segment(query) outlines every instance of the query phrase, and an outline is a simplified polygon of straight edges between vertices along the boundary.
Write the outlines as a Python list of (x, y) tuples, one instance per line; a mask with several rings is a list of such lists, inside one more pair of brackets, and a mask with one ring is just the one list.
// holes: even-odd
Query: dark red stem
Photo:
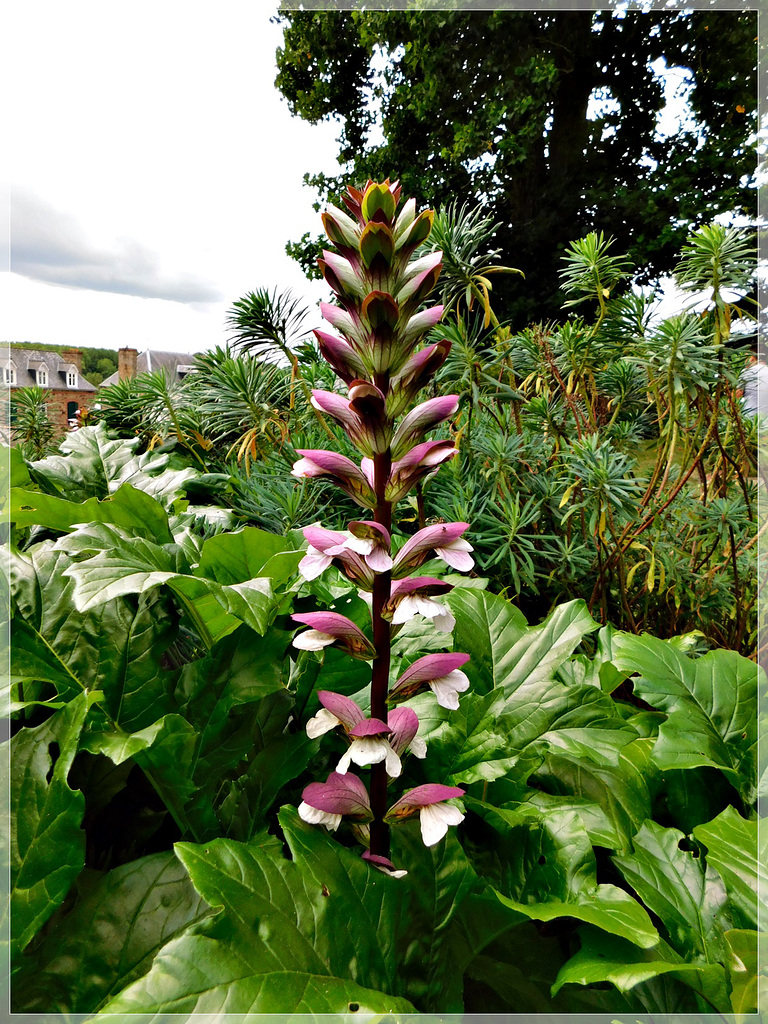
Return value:
[[(372, 598), (372, 612), (373, 638), (376, 655), (372, 665), (371, 716), (387, 721), (387, 706), (386, 701), (389, 685), (391, 635), (390, 624), (381, 614), (390, 596), (391, 571), (375, 575)], [(372, 854), (389, 857), (389, 828), (383, 820), (387, 810), (387, 786), (388, 778), (384, 762), (379, 762), (371, 767), (370, 801), (374, 817), (370, 827), (370, 850)], [(391, 503), (385, 500), (385, 490), (391, 467), (391, 456), (388, 452), (374, 456), (374, 486), (377, 502), (374, 512), (374, 520), (391, 532)]]

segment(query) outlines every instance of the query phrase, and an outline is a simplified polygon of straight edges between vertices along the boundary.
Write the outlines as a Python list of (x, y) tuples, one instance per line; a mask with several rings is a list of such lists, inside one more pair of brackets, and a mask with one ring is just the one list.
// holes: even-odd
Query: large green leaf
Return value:
[(666, 769), (662, 772), (653, 760), (650, 767), (654, 777), (653, 787), (657, 792), (653, 817), (690, 835), (695, 827), (712, 820), (726, 807), (734, 803), (741, 803), (738, 793), (722, 772), (714, 767), (689, 768), (676, 770)]
[(35, 729), (23, 729), (11, 740), (11, 951), (14, 956), (22, 951), (61, 902), (84, 865), (85, 837), (81, 825), (85, 803), (82, 793), (69, 787), (67, 777), (76, 753), (78, 741), (88, 710), (97, 695), (83, 693)]
[[(239, 531), (219, 534), (207, 539), (203, 544), (200, 561), (195, 574), (213, 579), (222, 584), (236, 584), (261, 576), (271, 575), (268, 568), (269, 562), (281, 553), (289, 555), (294, 572), (304, 552), (294, 550), (290, 540), (280, 535), (271, 533), (252, 527), (247, 527)], [(282, 564), (276, 561), (271, 565), (276, 568)]]
[(637, 636), (622, 634), (614, 639), (614, 662), (620, 670), (640, 674), (633, 682), (634, 692), (651, 705), (667, 713), (667, 720), (661, 725), (654, 751), (654, 758), (662, 769), (679, 769), (712, 766), (720, 769), (749, 803), (755, 798), (756, 701), (758, 680), (765, 687), (765, 674), (752, 662), (731, 651), (715, 650), (695, 659), (689, 657), (672, 644), (647, 635)]
[(612, 734), (607, 742), (615, 743), (620, 732), (629, 743), (637, 734), (618, 717), (612, 699), (590, 685), (569, 686), (557, 681), (537, 678), (530, 682), (520, 682), (509, 696), (500, 688), (484, 695), (471, 691), (461, 696), (459, 710), (449, 711), (439, 706), (431, 693), (418, 696), (411, 702), (420, 719), (420, 733), (428, 743), (426, 766), (431, 777), (459, 784), (499, 778), (514, 769), (524, 779), (540, 763), (552, 739), (561, 731), (578, 730), (582, 738), (594, 734), (596, 744), (603, 729)]
[(725, 962), (726, 950), (722, 932), (731, 927), (727, 908), (728, 900), (723, 880), (710, 863), (706, 865), (696, 849), (690, 849), (683, 833), (673, 828), (665, 828), (649, 820), (634, 838), (634, 854), (614, 856), (613, 860), (625, 878), (651, 912), (658, 916), (666, 928), (672, 948), (687, 960), (699, 955), (708, 963)]
[(310, 1020), (319, 1014), (337, 1015), (341, 1019), (416, 1012), (407, 1000), (362, 987), (353, 982), (320, 973), (316, 974), (277, 967), (264, 971), (255, 968), (241, 946), (220, 943), (205, 936), (189, 935), (168, 945), (158, 957), (145, 983), (141, 981), (129, 986), (101, 1010), (97, 1019), (100, 1024), (144, 1024), (149, 1013), (159, 1016), (161, 1022), (168, 1013), (186, 1020), (191, 1015), (200, 1015), (205, 1020), (226, 1019), (227, 1024), (250, 1024), (261, 1014), (291, 1015), (306, 1014)]
[(110, 490), (109, 483), (127, 462), (135, 458), (134, 452), (139, 442), (139, 438), (129, 439), (108, 439), (106, 425), (102, 424), (67, 433), (60, 445), (58, 453), (29, 464), (30, 474), (40, 487), (49, 493), (59, 494), (74, 502), (83, 501), (94, 496), (106, 497)]
[(524, 682), (531, 684), (538, 681), (551, 679), (556, 669), (569, 657), (585, 635), (597, 628), (582, 599), (558, 606), (543, 623), (535, 627), (528, 627), (522, 614), (507, 599), (482, 591), (458, 588), (449, 595), (448, 601), (455, 616), (454, 649), (472, 655), (466, 669), (475, 694), (485, 694), (494, 689), (501, 689), (507, 696)]
[[(218, 831), (223, 831), (226, 836), (244, 840), (250, 838), (264, 823), (265, 815), (277, 798), (283, 787), (302, 773), (318, 748), (319, 742), (308, 738), (304, 731), (297, 733), (280, 734), (272, 738), (262, 747), (252, 754), (245, 770), (235, 780), (227, 780), (217, 789), (215, 809), (220, 825)], [(206, 791), (201, 785), (201, 790), (204, 795)]]
[[(303, 732), (288, 733), (288, 725), (293, 713), (293, 699), (282, 683), (283, 659), (290, 634), (271, 629), (264, 638), (243, 627), (217, 644), (211, 653), (184, 666), (178, 675), (172, 713), (166, 713), (142, 729), (130, 733), (102, 714), (95, 712), (81, 746), (94, 754), (104, 754), (117, 765), (132, 757), (150, 778), (183, 831), (200, 841), (223, 833), (246, 839), (282, 786), (302, 771), (316, 746)], [(236, 819), (242, 825), (240, 831), (233, 826)]]
[(664, 974), (670, 974), (709, 1000), (715, 1000), (715, 1005), (724, 1012), (730, 1008), (725, 990), (725, 973), (721, 964), (688, 963), (663, 941), (650, 949), (642, 949), (619, 937), (585, 926), (579, 932), (582, 947), (560, 970), (552, 990), (553, 996), (566, 984), (588, 985), (610, 982), (621, 992), (628, 992), (637, 985)]
[(13, 487), (10, 494), (9, 519), (18, 526), (41, 525), (52, 531), (68, 532), (78, 524), (100, 522), (111, 524), (162, 543), (169, 543), (173, 541), (168, 524), (168, 517), (162, 505), (149, 495), (126, 483), (111, 495), (102, 499), (95, 497), (79, 503), (42, 492)]
[(21, 688), (22, 704), (33, 696), (42, 683), (49, 687), (39, 695), (69, 700), (87, 688), (104, 692), (104, 712), (127, 733), (147, 728), (163, 714), (175, 710), (171, 696), (176, 674), (162, 667), (161, 656), (176, 636), (177, 626), (167, 602), (152, 594), (140, 599), (116, 599), (84, 613), (76, 611), (72, 597), (73, 583), (62, 574), (71, 565), (67, 556), (48, 542), (34, 546), (24, 553), (11, 552), (8, 556), (11, 594), (14, 612), (11, 681)]
[(25, 957), (20, 971), (13, 983), (14, 1013), (89, 1013), (149, 969), (155, 953), (190, 924), (210, 914), (210, 908), (194, 889), (185, 870), (172, 852), (148, 856), (114, 869), (89, 883), (68, 913), (58, 918), (32, 956)]
[(0, 479), (0, 494), (7, 497), (10, 487), (28, 487), (31, 482), (28, 467), (21, 450), (17, 446), (10, 447), (0, 444), (0, 464), (2, 475)]
[(549, 735), (549, 747), (542, 764), (533, 775), (533, 784), (547, 793), (535, 792), (530, 798), (544, 808), (551, 803), (545, 796), (571, 797), (596, 803), (602, 811), (610, 830), (592, 838), (598, 845), (629, 852), (632, 837), (651, 814), (652, 801), (642, 764), (638, 765), (634, 756), (638, 743), (647, 747), (649, 740), (633, 739), (628, 732), (608, 730), (585, 729), (556, 731)]
[(398, 958), (398, 977), (404, 993), (420, 1010), (457, 1013), (462, 1011), (462, 973), (449, 953), (455, 952), (451, 933), (457, 915), (472, 890), (478, 886), (478, 879), (455, 835), (449, 833), (445, 840), (428, 849), (424, 846), (417, 821), (411, 820), (392, 830), (392, 857), (397, 866), (407, 867), (408, 911), (400, 920), (400, 927), (393, 939), (400, 951)]
[[(768, 835), (759, 836), (757, 820), (748, 821), (741, 817), (733, 807), (729, 807), (709, 823), (697, 826), (693, 831), (695, 838), (706, 846), (706, 862), (715, 868), (725, 883), (733, 919), (737, 929), (758, 928), (758, 917), (766, 914), (766, 901), (768, 897)], [(762, 840), (758, 850), (758, 838)]]
[(138, 594), (166, 582), (188, 569), (181, 549), (176, 544), (162, 544), (139, 537), (131, 536), (121, 529), (107, 524), (96, 523), (83, 526), (58, 541), (56, 547), (78, 560), (66, 569), (64, 574), (74, 582), (73, 599), (78, 610), (86, 611), (113, 598), (131, 594)]
[(726, 931), (725, 938), (729, 948), (728, 966), (731, 989), (731, 1009), (736, 1015), (758, 1013), (764, 1015), (768, 1009), (768, 990), (766, 986), (768, 979), (768, 933), (740, 929)]
[(165, 584), (179, 597), (207, 646), (211, 647), (220, 638), (235, 629), (239, 620), (262, 634), (270, 623), (278, 604), (268, 579), (254, 579), (232, 585), (222, 585), (190, 574), (182, 550), (175, 544), (158, 544), (140, 537), (129, 537), (121, 529), (104, 524), (94, 524), (79, 529), (58, 541), (56, 547), (81, 559), (66, 568), (64, 575), (74, 581), (73, 599), (78, 610), (86, 611), (112, 599), (130, 594), (140, 594)]
[(447, 942), (446, 960), (453, 968), (453, 979), (448, 982), (448, 991), (457, 986), (461, 989), (462, 976), (486, 947), (499, 937), (522, 923), (529, 923), (526, 916), (518, 913), (503, 905), (488, 886), (481, 892), (472, 892), (463, 901), (453, 918)]
[(296, 716), (293, 696), (285, 689), (282, 679), (285, 654), (291, 634), (272, 628), (263, 638), (244, 628), (219, 643), (207, 657), (184, 667), (178, 693), (185, 715), (199, 731), (199, 743), (194, 763), (189, 769), (198, 784), (193, 806), (200, 821), (208, 821), (211, 836), (223, 834), (241, 841), (250, 837), (284, 784), (300, 774), (319, 744), (308, 739), (305, 731), (290, 732), (290, 721)]
[(618, 631), (608, 624), (599, 629), (595, 654), (590, 658), (583, 654), (577, 655), (562, 665), (558, 670), (558, 677), (568, 683), (587, 683), (598, 687), (608, 693), (613, 692), (626, 677), (626, 673), (620, 672), (613, 662), (613, 643)]
[(595, 858), (588, 835), (577, 813), (573, 811), (551, 810), (545, 813), (530, 805), (523, 805), (517, 810), (494, 808), (477, 800), (467, 800), (468, 806), (479, 813), (497, 834), (497, 838), (487, 835), (473, 849), (473, 861), (477, 870), (491, 881), (497, 896), (504, 905), (533, 920), (550, 921), (560, 918), (573, 918), (596, 926), (614, 935), (618, 935), (643, 948), (650, 948), (658, 942), (659, 936), (644, 908), (626, 892), (613, 885), (597, 883)]
[(169, 455), (150, 452), (135, 456), (138, 439), (108, 439), (105, 423), (67, 433), (59, 447), (59, 453), (29, 464), (30, 475), (42, 490), (63, 496), (71, 501), (80, 502), (92, 497), (105, 497), (127, 482), (167, 504), (184, 492), (185, 485), (200, 475), (190, 467), (178, 470), (168, 469)]
[(186, 806), (196, 793), (196, 786), (189, 769), (194, 763), (199, 744), (199, 737), (193, 726), (181, 715), (169, 714), (162, 718), (151, 743), (135, 752), (134, 759), (153, 783), (184, 835), (198, 835), (186, 812)]
[(631, 1012), (633, 1007), (628, 998), (613, 990), (603, 991), (572, 988), (552, 996), (551, 990), (559, 970), (570, 954), (569, 924), (537, 925), (528, 919), (497, 936), (470, 965), (465, 976), (465, 1008), (468, 1013), (529, 1014), (548, 1014), (543, 1020), (559, 1020), (561, 1015), (584, 1013), (611, 1013), (611, 1018), (593, 1018), (603, 1020), (615, 1019), (616, 1012)]
[(246, 844), (220, 839), (202, 846), (177, 843), (176, 850), (198, 891), (220, 914), (195, 925), (161, 949), (147, 975), (132, 984), (103, 1008), (109, 1022), (111, 1013), (271, 1013), (314, 1012), (348, 1013), (355, 1006), (362, 1012), (408, 1012), (414, 1008), (406, 1000), (385, 993), (397, 990), (397, 949), (394, 939), (403, 904), (403, 885), (370, 868), (355, 852), (344, 849), (321, 829), (303, 824), (293, 810), (281, 812), (281, 822), (294, 859), (287, 861), (277, 840), (263, 835)]
[(456, 619), (454, 634), (454, 650), (471, 653), (471, 660), (465, 669), (471, 679), (472, 691), (479, 694), (486, 694), (500, 683), (512, 666), (506, 654), (528, 630), (527, 621), (521, 612), (508, 601), (494, 594), (470, 590), (456, 589), (446, 598)]

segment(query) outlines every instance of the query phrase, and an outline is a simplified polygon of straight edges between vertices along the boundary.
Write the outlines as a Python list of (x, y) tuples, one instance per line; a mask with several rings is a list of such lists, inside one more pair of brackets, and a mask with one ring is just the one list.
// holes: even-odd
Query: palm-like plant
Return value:
[(234, 356), (229, 348), (218, 348), (195, 357), (195, 373), (189, 377), (188, 391), (207, 426), (206, 432), (215, 442), (229, 444), (227, 458), (236, 451), (238, 463), (242, 461), (247, 475), (253, 460), (265, 455), (274, 444), (285, 439), (287, 427), (281, 408), (287, 405), (289, 393), (287, 370), (273, 364), (261, 362), (247, 355)]
[(492, 288), (488, 275), (502, 273), (523, 273), (518, 269), (494, 264), (494, 260), (500, 255), (501, 250), (487, 248), (498, 226), (491, 218), (484, 215), (480, 206), (470, 209), (466, 204), (453, 204), (436, 212), (429, 238), (418, 250), (421, 255), (440, 250), (443, 254), (443, 265), (441, 275), (442, 292), (440, 298), (447, 310), (454, 308), (458, 311), (462, 298), (470, 311), (478, 300), (484, 311), (484, 325), (498, 327), (499, 322), (491, 307), (489, 294)]
[(145, 429), (144, 412), (138, 391), (139, 377), (120, 380), (99, 390), (97, 415), (99, 420), (105, 422), (107, 428), (121, 435), (140, 435)]
[(15, 421), (12, 425), (13, 442), (20, 448), (25, 458), (34, 460), (41, 459), (57, 449), (55, 440), (56, 430), (48, 417), (46, 402), (51, 398), (51, 392), (36, 386), (19, 388), (12, 396), (15, 407)]
[(611, 254), (609, 250), (614, 240), (610, 238), (606, 239), (603, 232), (591, 232), (581, 239), (573, 242), (563, 257), (564, 267), (560, 274), (562, 289), (572, 297), (565, 303), (564, 308), (572, 307), (591, 300), (597, 300), (599, 313), (591, 332), (592, 338), (598, 334), (607, 313), (607, 303), (616, 287), (630, 275), (632, 265), (626, 256)]
[[(297, 380), (302, 389), (307, 405), (311, 407), (311, 398), (307, 384), (302, 375), (298, 358), (294, 349), (307, 339), (305, 324), (311, 311), (288, 290), (281, 291), (262, 289), (249, 293), (234, 303), (228, 314), (226, 322), (230, 330), (230, 342), (246, 352), (260, 352), (268, 358), (285, 358), (291, 367), (291, 378), (289, 408), (293, 411), (295, 403), (294, 385)], [(321, 413), (313, 408), (316, 416), (330, 438), (334, 437)]]
[(279, 354), (286, 358), (291, 365), (295, 364), (297, 358), (291, 349), (306, 337), (305, 322), (309, 314), (308, 308), (288, 290), (282, 292), (259, 289), (234, 302), (226, 321), (232, 336), (232, 343), (246, 351), (259, 351), (273, 358)]

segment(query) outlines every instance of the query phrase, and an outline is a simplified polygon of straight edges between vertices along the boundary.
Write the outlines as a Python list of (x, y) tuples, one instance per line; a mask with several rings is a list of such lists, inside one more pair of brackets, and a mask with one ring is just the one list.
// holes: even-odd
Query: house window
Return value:
[(71, 370), (67, 372), (67, 387), (77, 387), (77, 373)]
[(77, 402), (69, 402), (67, 405), (67, 416), (68, 420), (76, 419), (78, 414), (79, 407)]
[(12, 364), (4, 367), (4, 383), (7, 385), (16, 384), (16, 375), (15, 368)]
[(48, 373), (46, 368), (41, 368), (37, 370), (37, 382), (38, 386), (47, 386), (48, 382)]

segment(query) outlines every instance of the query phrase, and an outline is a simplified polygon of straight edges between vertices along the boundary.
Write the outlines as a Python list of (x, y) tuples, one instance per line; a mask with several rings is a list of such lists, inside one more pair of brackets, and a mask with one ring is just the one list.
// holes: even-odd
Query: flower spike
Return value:
[[(425, 844), (434, 845), (464, 816), (451, 801), (464, 791), (431, 783), (411, 789), (387, 810), (387, 785), (402, 774), (402, 759), (409, 753), (421, 759), (427, 754), (415, 711), (402, 703), (420, 690), (431, 689), (442, 708), (455, 709), (469, 682), (462, 669), (469, 657), (460, 653), (424, 655), (403, 671), (390, 692), (391, 639), (402, 623), (420, 613), (438, 630), (450, 632), (456, 622), (440, 599), (452, 585), (430, 576), (409, 577), (433, 552), (453, 569), (472, 569), (471, 546), (462, 536), (469, 524), (451, 523), (426, 527), (404, 542), (395, 558), (391, 544), (396, 503), (458, 453), (451, 440), (427, 440), (430, 431), (457, 413), (457, 395), (434, 396), (412, 409), (417, 394), (432, 380), (452, 348), (447, 338), (419, 348), (424, 337), (440, 323), (443, 305), (423, 306), (442, 269), (442, 253), (435, 251), (413, 259), (412, 254), (431, 232), (435, 213), (418, 209), (411, 198), (400, 207), (400, 182), (387, 180), (348, 188), (344, 201), (348, 214), (331, 205), (323, 215), (323, 224), (335, 251), (324, 251), (318, 264), (338, 303), (320, 303), (321, 315), (338, 334), (315, 330), (320, 352), (349, 391), (314, 389), (311, 404), (340, 424), (361, 457), (359, 464), (333, 451), (299, 450), (293, 476), (328, 478), (371, 514), (349, 523), (347, 532), (311, 526), (303, 530), (308, 548), (298, 567), (305, 579), (312, 580), (333, 564), (355, 583), (372, 611), (373, 642), (346, 617), (329, 612), (295, 615), (294, 620), (311, 628), (293, 638), (294, 647), (312, 651), (335, 645), (356, 658), (372, 661), (369, 715), (350, 697), (320, 689), (320, 708), (305, 726), (311, 739), (335, 730), (349, 745), (325, 783), (313, 783), (305, 789), (299, 811), (303, 820), (335, 830), (345, 816), (370, 866), (397, 878), (407, 873), (389, 858), (389, 825), (418, 813)], [(370, 769), (370, 791), (349, 769), (354, 765)]]

